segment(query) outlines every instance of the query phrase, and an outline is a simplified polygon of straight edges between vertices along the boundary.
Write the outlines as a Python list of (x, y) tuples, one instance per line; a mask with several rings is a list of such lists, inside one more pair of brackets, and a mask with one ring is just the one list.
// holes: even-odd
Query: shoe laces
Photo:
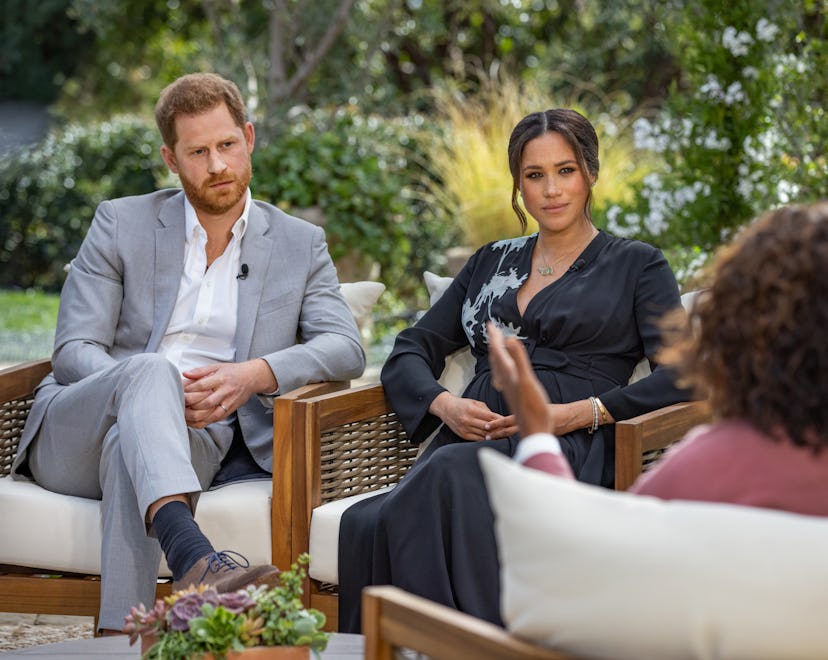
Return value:
[(237, 552), (228, 550), (214, 552), (206, 558), (208, 561), (206, 569), (199, 580), (200, 583), (208, 573), (213, 573), (226, 572), (235, 570), (239, 568), (244, 569), (249, 568), (250, 564), (246, 557)]

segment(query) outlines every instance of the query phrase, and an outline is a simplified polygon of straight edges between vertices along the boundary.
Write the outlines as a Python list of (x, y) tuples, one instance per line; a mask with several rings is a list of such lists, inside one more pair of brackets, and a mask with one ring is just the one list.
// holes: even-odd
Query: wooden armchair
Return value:
[[(417, 448), (408, 444), (403, 430), (387, 401), (381, 385), (368, 385), (304, 399), (292, 403), (284, 414), (293, 416), (289, 425), (295, 434), (290, 447), (280, 446), (275, 462), (292, 472), (281, 476), (282, 480), (292, 480), (292, 509), (283, 512), (290, 517), (290, 535), (284, 538), (283, 557), (293, 557), (308, 551), (314, 509), (343, 498), (375, 491), (395, 483), (401, 478), (416, 458)], [(691, 427), (709, 420), (710, 412), (705, 401), (678, 404), (618, 423), (616, 427), (616, 489), (627, 489), (639, 474), (657, 460), (667, 447), (682, 438)], [(309, 583), (305, 590), (306, 606), (317, 608), (327, 615), (330, 629), (337, 629), (337, 586), (329, 581), (319, 580), (312, 551)]]
[(365, 638), (365, 660), (393, 660), (398, 649), (409, 649), (425, 655), (432, 660), (454, 660), (461, 657), (483, 660), (566, 660), (572, 657), (519, 639), (500, 627), (469, 615), (390, 586), (367, 587), (363, 593), (363, 618), (362, 627)]
[[(309, 552), (312, 515), (316, 507), (355, 495), (369, 493), (397, 483), (416, 458), (418, 448), (409, 444), (395, 414), (391, 411), (380, 384), (347, 389), (345, 383), (320, 383), (301, 388), (276, 399), (274, 408), (274, 474), (270, 510), (271, 562), (280, 567), (289, 566), (301, 552)], [(99, 576), (69, 573), (46, 566), (7, 565), (0, 540), (0, 611), (96, 616), (99, 608)], [(616, 487), (627, 488), (639, 473), (657, 459), (665, 447), (681, 438), (690, 427), (709, 419), (709, 410), (704, 402), (682, 403), (617, 424)], [(51, 367), (47, 359), (0, 370), (0, 480), (9, 478), (10, 465), (33, 397), (33, 389)], [(305, 602), (328, 615), (328, 630), (337, 628), (337, 585), (311, 578), (305, 588)], [(168, 593), (169, 583), (159, 583), (158, 596)], [(51, 579), (59, 572), (61, 579)]]
[[(51, 566), (8, 565), (7, 553), (11, 543), (5, 542), (8, 531), (3, 519), (4, 531), (0, 541), (0, 611), (30, 613), (83, 615), (97, 617), (100, 599), (100, 578), (96, 575), (71, 573)], [(0, 371), (0, 482), (3, 486), (3, 497), (20, 482), (11, 483), (10, 468), (24, 424), (32, 402), (34, 388), (50, 370), (49, 359), (20, 364)], [(306, 478), (291, 480), (291, 470), (283, 469), (272, 482), (272, 490), (260, 481), (256, 489), (265, 491), (263, 499), (272, 501), (270, 525), (260, 525), (270, 529), (270, 554), (272, 562), (278, 566), (287, 566), (296, 559), (296, 554), (290, 554), (290, 511), (300, 507), (305, 498), (304, 491), (295, 491), (292, 485), (312, 480)], [(303, 397), (317, 395), (348, 387), (346, 382), (314, 384), (299, 388), (279, 398), (274, 413), (274, 443), (275, 465), (285, 467), (284, 456), (290, 454), (291, 441), (297, 434), (290, 426), (293, 417), (290, 413), (291, 406)], [(159, 597), (169, 593), (170, 582), (159, 582), (157, 593)], [(227, 489), (237, 488), (234, 484), (217, 491), (222, 498)], [(8, 498), (2, 506), (13, 506)], [(55, 543), (63, 543), (65, 539), (54, 539)]]

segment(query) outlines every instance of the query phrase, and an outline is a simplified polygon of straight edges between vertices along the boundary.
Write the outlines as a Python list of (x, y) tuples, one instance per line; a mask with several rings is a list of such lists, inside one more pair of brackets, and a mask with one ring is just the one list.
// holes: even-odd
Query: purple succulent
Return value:
[(219, 603), (226, 609), (234, 614), (239, 614), (253, 607), (256, 603), (248, 594), (246, 591), (240, 590), (240, 591), (229, 593), (223, 593), (219, 595)]
[(124, 631), (130, 635), (130, 643), (133, 644), (141, 635), (153, 633), (163, 629), (165, 619), (166, 607), (163, 600), (159, 598), (151, 610), (147, 611), (143, 603), (136, 607), (131, 607), (130, 614), (125, 617)]
[(189, 628), (189, 620), (202, 615), (202, 606), (207, 603), (215, 606), (219, 604), (219, 597), (216, 591), (211, 588), (200, 593), (196, 592), (192, 592), (183, 594), (174, 603), (167, 613), (167, 619), (170, 630), (186, 632)]

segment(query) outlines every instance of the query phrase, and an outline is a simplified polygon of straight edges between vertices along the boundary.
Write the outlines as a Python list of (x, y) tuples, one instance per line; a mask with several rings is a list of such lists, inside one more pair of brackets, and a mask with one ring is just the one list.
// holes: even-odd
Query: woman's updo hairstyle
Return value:
[(580, 169), (589, 190), (584, 209), (585, 216), (591, 220), (592, 193), (591, 185), (598, 178), (599, 166), (599, 150), (598, 137), (592, 124), (581, 114), (571, 109), (551, 109), (530, 114), (523, 118), (514, 128), (509, 141), (508, 150), (509, 167), (513, 181), (512, 198), (512, 207), (520, 222), (523, 232), (527, 227), (527, 217), (518, 203), (521, 175), (521, 160), (524, 148), (529, 141), (548, 132), (555, 132), (561, 135), (573, 149)]

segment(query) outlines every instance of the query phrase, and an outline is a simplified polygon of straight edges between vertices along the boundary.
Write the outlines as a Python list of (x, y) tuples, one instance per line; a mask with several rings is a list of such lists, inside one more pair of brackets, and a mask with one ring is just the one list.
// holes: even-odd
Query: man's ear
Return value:
[(243, 131), (246, 143), (247, 143), (249, 153), (252, 153), (254, 149), (255, 139), (255, 132), (253, 124), (250, 122), (246, 122)]
[(166, 164), (170, 170), (174, 174), (178, 174), (178, 170), (177, 161), (173, 150), (168, 148), (166, 144), (162, 144), (160, 148), (160, 152), (163, 159)]

